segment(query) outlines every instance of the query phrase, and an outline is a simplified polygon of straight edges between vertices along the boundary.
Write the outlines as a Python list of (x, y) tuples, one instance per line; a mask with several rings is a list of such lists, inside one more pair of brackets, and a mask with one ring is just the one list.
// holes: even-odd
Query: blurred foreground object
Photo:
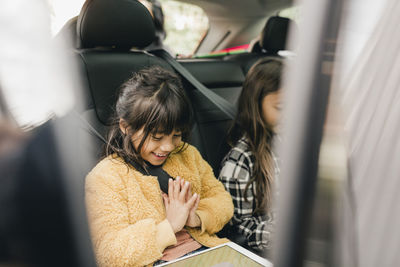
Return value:
[(91, 167), (92, 157), (86, 148), (90, 144), (90, 140), (80, 136), (80, 121), (71, 113), (72, 107), (78, 107), (78, 93), (79, 81), (71, 70), (73, 67), (60, 43), (54, 43), (50, 37), (49, 17), (50, 13), (46, 1), (7, 0), (1, 2), (0, 15), (2, 22), (0, 26), (0, 97), (0, 166), (0, 265), (47, 266), (95, 266), (87, 225), (84, 203), (84, 179), (87, 169)]
[[(343, 112), (348, 140), (348, 167), (349, 171), (347, 197), (347, 208), (343, 213), (344, 222), (339, 231), (342, 242), (339, 246), (342, 253), (342, 266), (358, 266), (362, 267), (383, 266), (400, 266), (400, 234), (399, 230), (400, 220), (400, 196), (398, 192), (400, 188), (400, 140), (399, 135), (400, 127), (400, 30), (398, 26), (400, 22), (400, 3), (395, 0), (385, 0), (371, 12), (378, 16), (376, 24), (359, 53), (356, 62), (347, 68), (350, 70), (342, 74), (339, 86), (341, 90), (344, 108)], [(365, 5), (364, 1), (355, 1), (352, 8), (356, 9)], [(354, 40), (350, 38), (344, 40), (344, 46), (349, 43)], [(360, 17), (369, 14), (364, 12)]]

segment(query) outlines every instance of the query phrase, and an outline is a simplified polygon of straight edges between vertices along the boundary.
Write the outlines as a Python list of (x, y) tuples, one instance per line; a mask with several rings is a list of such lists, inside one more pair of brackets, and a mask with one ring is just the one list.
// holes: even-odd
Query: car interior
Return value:
[[(151, 15), (141, 3), (136, 1), (104, 0), (87, 0), (77, 17), (69, 20), (58, 34), (62, 36), (72, 36), (72, 49), (75, 54), (81, 70), (84, 94), (87, 98), (83, 110), (79, 110), (77, 114), (83, 122), (83, 128), (89, 135), (93, 136), (98, 148), (95, 152), (99, 155), (102, 146), (104, 142), (118, 92), (119, 87), (134, 72), (153, 65), (158, 65), (169, 70), (177, 72), (181, 76), (194, 110), (195, 120), (190, 143), (196, 147), (212, 167), (216, 176), (218, 176), (221, 161), (229, 149), (226, 139), (228, 130), (235, 114), (227, 114), (220, 105), (216, 105), (214, 100), (226, 101), (225, 105), (235, 107), (241, 91), (241, 87), (248, 69), (259, 59), (263, 57), (279, 57), (278, 51), (285, 49), (286, 40), (290, 19), (277, 16), (273, 16), (268, 19), (261, 31), (259, 40), (252, 50), (246, 53), (215, 58), (187, 59), (171, 60), (192, 75), (191, 79), (187, 79), (164, 58), (155, 53), (141, 49), (149, 45), (155, 37), (155, 32)], [(227, 226), (220, 234), (246, 247), (245, 240), (240, 238)], [(208, 97), (193, 83), (193, 79), (205, 86), (205, 90), (216, 93)]]
[[(217, 177), (221, 160), (229, 149), (226, 139), (227, 131), (234, 117), (231, 113), (224, 111), (224, 107), (235, 108), (246, 73), (254, 62), (265, 56), (278, 56), (277, 51), (284, 50), (288, 29), (289, 19), (271, 14), (276, 10), (290, 5), (290, 1), (269, 1), (274, 6), (264, 6), (260, 1), (250, 1), (253, 11), (259, 9), (258, 13), (252, 14), (252, 19), (236, 20), (238, 13), (243, 5), (242, 1), (236, 1), (237, 7), (232, 10), (232, 14), (228, 14), (221, 6), (217, 9), (212, 1), (203, 1), (203, 8), (209, 12), (211, 28), (197, 51), (205, 51), (211, 42), (217, 41), (219, 47), (214, 45), (214, 50), (225, 46), (233, 45), (245, 27), (249, 27), (254, 34), (262, 36), (252, 50), (240, 55), (229, 55), (217, 58), (194, 58), (172, 59), (191, 75), (187, 78), (167, 60), (155, 52), (142, 50), (156, 37), (152, 18), (147, 9), (138, 1), (111, 0), (86, 0), (79, 15), (69, 20), (54, 39), (70, 38), (69, 54), (75, 59), (80, 76), (83, 100), (83, 106), (76, 107), (73, 114), (80, 121), (79, 125), (68, 122), (69, 118), (53, 121), (35, 130), (41, 140), (52, 141), (48, 134), (60, 127), (65, 129), (66, 125), (82, 129), (82, 136), (71, 135), (67, 138), (75, 138), (80, 140), (75, 148), (83, 154), (88, 155), (88, 149), (99, 157), (107, 131), (120, 85), (138, 70), (154, 65), (158, 65), (169, 70), (177, 72), (181, 76), (194, 110), (195, 120), (190, 143), (196, 147), (212, 167)], [(38, 163), (44, 168), (39, 168), (37, 177), (42, 177), (41, 184), (45, 190), (41, 194), (46, 195), (53, 189), (61, 195), (50, 194), (49, 198), (41, 199), (38, 203), (30, 199), (32, 206), (39, 206), (44, 202), (53, 203), (51, 210), (44, 209), (43, 213), (53, 214), (58, 210), (64, 211), (64, 215), (53, 223), (59, 227), (53, 232), (68, 230), (65, 234), (55, 238), (48, 236), (48, 242), (42, 247), (32, 247), (26, 249), (32, 253), (26, 255), (26, 260), (44, 264), (63, 257), (66, 264), (78, 265), (79, 258), (70, 255), (84, 253), (78, 251), (80, 246), (75, 246), (78, 233), (73, 233), (75, 228), (70, 226), (74, 223), (68, 215), (71, 203), (60, 184), (47, 184), (52, 176), (62, 176), (63, 168), (59, 166), (47, 171), (42, 163)], [(79, 168), (79, 176), (83, 177), (93, 167), (97, 160), (89, 157), (83, 168)], [(244, 239), (238, 239), (234, 233), (225, 228), (220, 234), (246, 247)], [(36, 224), (32, 224), (24, 233), (33, 238), (29, 244), (34, 244)], [(225, 26), (230, 28), (228, 36), (221, 40), (215, 38)], [(29, 207), (22, 209), (26, 218), (32, 218), (37, 215)], [(41, 257), (40, 250), (59, 251), (52, 257)], [(21, 164), (25, 163), (33, 168), (37, 162), (28, 155)], [(49, 248), (49, 243), (68, 244), (64, 253), (56, 246)], [(206, 94), (199, 89), (195, 82), (199, 83), (213, 94)], [(56, 150), (48, 154), (57, 162)], [(265, 9), (272, 15), (266, 22)], [(36, 140), (32, 140), (34, 148), (41, 144)], [(85, 141), (90, 139), (95, 145), (88, 146)], [(41, 232), (45, 232), (46, 223), (42, 225)], [(221, 20), (215, 19), (223, 15), (227, 17)], [(76, 186), (83, 186), (83, 178)], [(85, 210), (79, 209), (81, 216)], [(29, 200), (29, 194), (23, 200)]]
[[(87, 98), (86, 107), (79, 113), (104, 137), (119, 87), (134, 72), (152, 65), (158, 65), (170, 70), (174, 71), (173, 67), (161, 57), (140, 49), (151, 43), (154, 38), (154, 29), (150, 15), (141, 3), (134, 1), (116, 1), (96, 0), (86, 2), (77, 18), (70, 19), (60, 32), (60, 35), (72, 36), (72, 44), (77, 44), (73, 49), (81, 66), (81, 71), (84, 82), (84, 94)], [(221, 58), (183, 59), (177, 60), (178, 64), (188, 71), (204, 86), (215, 93), (214, 98), (223, 98), (235, 106), (239, 96), (244, 78), (248, 70), (255, 61), (266, 56), (278, 56), (277, 52), (285, 49), (286, 36), (288, 31), (289, 19), (272, 15), (262, 29), (259, 49), (238, 55), (229, 55)], [(216, 175), (218, 175), (219, 165), (228, 148), (225, 140), (227, 131), (233, 118), (232, 115), (226, 114), (208, 98), (204, 95), (187, 79), (183, 78), (184, 85), (190, 97), (195, 114), (195, 123), (192, 135), (191, 144), (197, 147), (203, 156), (212, 167)]]
[[(163, 50), (145, 50), (155, 37), (153, 21), (147, 9), (136, 0), (94, 0), (60, 1), (4, 0), (0, 13), (0, 35), (2, 39), (0, 56), (0, 266), (96, 266), (85, 206), (85, 177), (98, 161), (119, 87), (134, 72), (156, 64), (177, 73), (182, 79), (191, 101), (195, 116), (191, 144), (196, 146), (218, 176), (221, 160), (229, 148), (226, 137), (247, 70), (260, 58), (294, 56), (286, 75), (284, 119), (286, 126), (279, 151), (283, 162), (279, 179), (280, 190), (277, 205), (279, 211), (272, 255), (263, 254), (278, 267), (305, 266), (398, 266), (400, 261), (398, 226), (400, 222), (398, 180), (400, 147), (398, 139), (400, 100), (398, 86), (400, 66), (398, 28), (400, 5), (394, 0), (378, 1), (368, 0), (330, 1), (308, 0), (225, 0), (175, 0), (181, 4), (193, 4), (201, 8), (207, 16), (208, 28), (191, 53), (177, 52), (176, 57), (166, 55)], [(79, 1), (79, 9), (69, 12), (53, 30), (54, 14)], [(248, 248), (228, 227), (217, 234)], [(294, 22), (298, 23), (297, 49), (288, 49), (297, 26)], [(54, 46), (54, 52), (49, 44), (61, 43), (69, 47)], [(64, 61), (64, 56), (74, 60), (72, 65)], [(69, 106), (62, 112), (54, 107)], [(66, 87), (76, 101), (63, 91)], [(239, 53), (232, 48), (246, 47)], [(51, 109), (40, 109), (51, 102)], [(284, 11), (291, 8), (289, 17)], [(173, 0), (159, 0), (164, 4)]]

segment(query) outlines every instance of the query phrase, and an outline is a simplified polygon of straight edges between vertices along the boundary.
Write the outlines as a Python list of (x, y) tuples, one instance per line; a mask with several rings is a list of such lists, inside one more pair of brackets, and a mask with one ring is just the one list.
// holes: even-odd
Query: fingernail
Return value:
[(197, 197), (197, 192), (196, 194), (195, 192), (193, 196)]
[(187, 181), (186, 180), (185, 185), (189, 185), (189, 182)]

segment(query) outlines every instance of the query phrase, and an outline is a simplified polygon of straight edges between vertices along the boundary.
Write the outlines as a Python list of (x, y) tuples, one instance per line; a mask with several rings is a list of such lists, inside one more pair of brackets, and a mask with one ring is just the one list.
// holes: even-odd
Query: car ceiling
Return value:
[(190, 3), (194, 4), (203, 8), (204, 10), (210, 18), (225, 17), (240, 17), (244, 18), (249, 17), (257, 17), (264, 16), (271, 13), (282, 9), (292, 5), (293, 0), (178, 0), (178, 1)]

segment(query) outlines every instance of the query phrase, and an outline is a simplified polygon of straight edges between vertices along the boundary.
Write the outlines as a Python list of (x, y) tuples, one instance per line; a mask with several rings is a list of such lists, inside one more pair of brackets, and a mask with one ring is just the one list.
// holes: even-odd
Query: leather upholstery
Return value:
[(106, 0), (88, 0), (85, 3), (78, 17), (77, 26), (77, 33), (83, 48), (89, 48), (99, 46), (113, 47), (130, 49), (132, 47), (137, 47), (141, 48), (150, 44), (155, 39), (155, 28), (150, 14), (146, 8), (136, 0), (126, 0), (122, 1)]
[(154, 65), (158, 65), (170, 70), (172, 70), (166, 62), (158, 58), (139, 51), (125, 51), (127, 52), (116, 51), (112, 49), (94, 49), (90, 50), (82, 50), (80, 54), (86, 68), (88, 85), (92, 99), (92, 104), (97, 116), (101, 123), (107, 125), (109, 121), (108, 120), (113, 112), (113, 106), (117, 97), (120, 85), (129, 78), (131, 77), (132, 73), (139, 71), (141, 69)]
[(287, 18), (274, 16), (269, 18), (266, 24), (261, 33), (260, 40), (260, 46), (266, 51), (270, 53), (276, 53), (281, 50), (285, 50), (289, 24), (290, 20)]
[(241, 67), (245, 75), (248, 71), (255, 62), (263, 57), (268, 56), (275, 56), (279, 57), (278, 51), (286, 49), (286, 43), (289, 27), (290, 22), (291, 24), (291, 19), (275, 16), (268, 19), (260, 35), (260, 40), (254, 44), (251, 52), (233, 55), (226, 56), (224, 60), (234, 61), (238, 63)]

